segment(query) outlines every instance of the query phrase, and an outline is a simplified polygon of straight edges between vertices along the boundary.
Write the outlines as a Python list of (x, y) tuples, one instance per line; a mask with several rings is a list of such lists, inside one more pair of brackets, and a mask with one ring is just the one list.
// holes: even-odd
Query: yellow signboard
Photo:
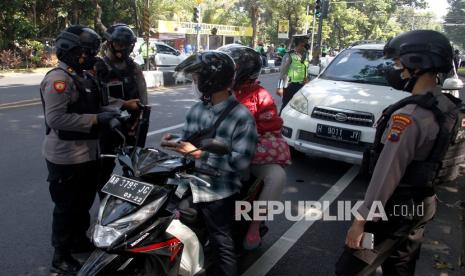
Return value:
[(283, 39), (288, 39), (289, 37), (289, 20), (279, 20), (278, 23), (278, 38)]
[[(211, 34), (211, 30), (216, 27), (217, 31), (217, 35), (230, 36), (247, 36), (251, 37), (253, 32), (252, 27), (247, 27), (224, 25), (212, 24), (208, 24), (200, 23), (201, 31), (200, 29), (200, 34)], [(195, 28), (198, 23), (188, 22), (182, 22), (170, 21), (158, 20), (158, 33), (167, 33), (190, 34), (196, 34)]]

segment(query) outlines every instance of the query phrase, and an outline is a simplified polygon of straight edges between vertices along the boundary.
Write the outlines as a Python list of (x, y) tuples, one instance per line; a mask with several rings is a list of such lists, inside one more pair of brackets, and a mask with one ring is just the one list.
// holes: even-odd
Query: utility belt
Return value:
[(60, 139), (63, 140), (95, 140), (99, 139), (99, 132), (96, 126), (92, 126), (90, 133), (87, 133), (74, 131), (54, 130), (57, 134)]

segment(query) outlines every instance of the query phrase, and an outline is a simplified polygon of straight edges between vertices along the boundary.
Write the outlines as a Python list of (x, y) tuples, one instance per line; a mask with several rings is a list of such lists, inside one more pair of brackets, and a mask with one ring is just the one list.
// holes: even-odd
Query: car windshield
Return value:
[(385, 71), (393, 64), (392, 60), (384, 58), (382, 50), (364, 49), (349, 49), (340, 53), (326, 69), (319, 78), (332, 80), (381, 85), (388, 86), (385, 76)]

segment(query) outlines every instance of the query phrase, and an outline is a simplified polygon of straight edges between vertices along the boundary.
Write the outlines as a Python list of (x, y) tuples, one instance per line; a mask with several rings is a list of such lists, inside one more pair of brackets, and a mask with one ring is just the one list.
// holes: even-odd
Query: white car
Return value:
[[(156, 51), (155, 59), (156, 69), (162, 71), (173, 71), (175, 67), (188, 57), (179, 51), (164, 43), (150, 38), (149, 43)], [(140, 53), (140, 48), (143, 43), (143, 39), (138, 38), (133, 51), (134, 59), (138, 64), (143, 65), (144, 61)]]
[(390, 88), (385, 79), (384, 75), (391, 61), (383, 58), (383, 44), (365, 44), (351, 47), (338, 54), (317, 78), (308, 83), (297, 93), (283, 110), (281, 115), (284, 121), (283, 134), (290, 146), (297, 151), (356, 164), (362, 164), (364, 151), (373, 144), (376, 130), (374, 125), (381, 115), (383, 110), (389, 105), (411, 94)]

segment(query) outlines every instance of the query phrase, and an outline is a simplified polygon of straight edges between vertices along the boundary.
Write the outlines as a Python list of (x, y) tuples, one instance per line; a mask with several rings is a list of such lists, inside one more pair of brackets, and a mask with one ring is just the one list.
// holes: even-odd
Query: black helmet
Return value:
[(57, 57), (59, 58), (64, 55), (65, 55), (71, 50), (78, 48), (82, 49), (94, 57), (98, 53), (100, 46), (101, 41), (101, 37), (92, 29), (87, 27), (78, 25), (74, 25), (67, 28), (60, 33), (56, 40), (57, 53)]
[[(84, 26), (76, 25), (67, 28), (60, 33), (56, 40), (57, 54), (57, 58), (76, 70), (91, 69), (94, 62), (94, 58), (99, 51), (101, 40), (100, 36), (92, 29)], [(79, 61), (82, 53), (85, 53), (89, 58), (83, 62)]]
[(412, 70), (419, 69), (424, 72), (448, 73), (452, 68), (453, 51), (449, 40), (442, 34), (438, 32), (430, 30), (414, 30), (398, 35), (387, 42), (384, 48), (384, 54), (386, 58), (400, 58), (401, 63), (407, 68)]
[(252, 48), (245, 46), (237, 44), (231, 44), (220, 47), (218, 50), (226, 53), (232, 57), (236, 65), (236, 72), (234, 88), (237, 88), (247, 80), (255, 80), (260, 76), (262, 64), (262, 60), (260, 54)]
[(234, 80), (235, 72), (235, 64), (233, 59), (226, 53), (218, 51), (205, 51), (205, 52), (193, 55), (189, 57), (180, 64), (176, 66), (175, 71), (180, 73), (197, 75), (196, 81), (198, 89), (204, 96), (209, 96), (215, 93), (223, 90), (231, 86)]
[[(128, 58), (133, 49), (137, 39), (133, 31), (125, 24), (116, 24), (108, 28), (104, 36), (107, 40), (109, 42), (109, 46), (115, 57), (119, 59), (124, 59)], [(121, 49), (116, 50), (114, 46), (117, 44)]]

